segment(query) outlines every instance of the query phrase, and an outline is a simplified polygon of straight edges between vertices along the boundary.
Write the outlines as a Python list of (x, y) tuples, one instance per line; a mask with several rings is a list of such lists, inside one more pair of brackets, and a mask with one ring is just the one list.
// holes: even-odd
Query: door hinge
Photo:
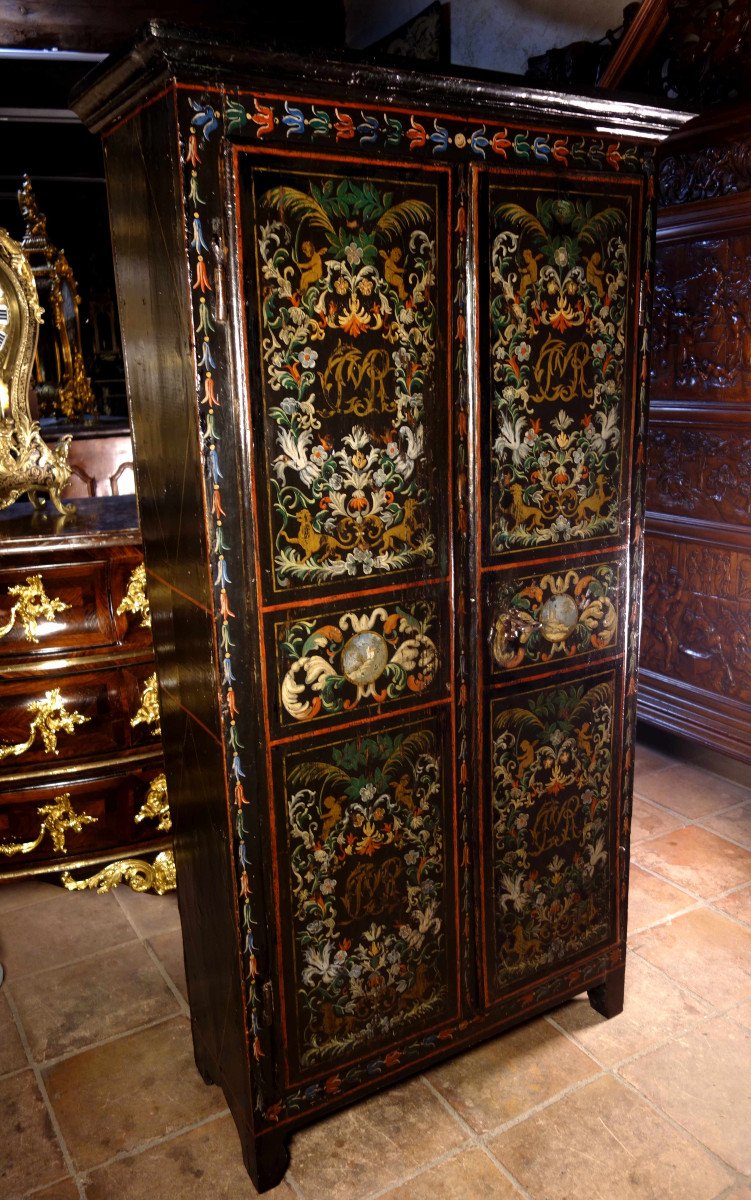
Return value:
[(261, 992), (262, 1006), (262, 1022), (265, 1028), (272, 1025), (274, 1016), (274, 997), (272, 981), (268, 980), (262, 986)]
[(645, 320), (646, 298), (646, 285), (644, 280), (642, 278), (640, 285), (639, 296), (638, 325), (640, 328), (644, 326)]

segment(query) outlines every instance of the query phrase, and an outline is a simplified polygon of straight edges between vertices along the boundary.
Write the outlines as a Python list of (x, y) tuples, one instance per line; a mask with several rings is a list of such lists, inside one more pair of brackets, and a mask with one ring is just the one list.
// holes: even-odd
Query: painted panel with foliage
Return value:
[(439, 717), (391, 730), (359, 735), (286, 754), (283, 767), (290, 877), (290, 910), (297, 1039), (300, 1068), (340, 1061), (355, 1052), (410, 1032), (445, 1016), (452, 972), (447, 949), (455, 941), (450, 835), (444, 804), (446, 765), (442, 748), (445, 731)]
[(439, 422), (436, 353), (438, 335), (437, 278), (438, 188), (430, 182), (316, 173), (254, 169), (252, 177), (262, 390), (264, 406), (270, 537), (275, 589), (337, 583), (342, 591), (352, 581), (394, 575), (410, 570), (444, 571), (443, 534), (438, 534), (429, 496), (435, 484), (435, 438), (446, 426)]
[(627, 352), (630, 200), (624, 195), (492, 186), (489, 190), (491, 231), (490, 298), (492, 401), (490, 424), (490, 553), (617, 535), (619, 531), (623, 448), (628, 405), (629, 372)]
[(498, 994), (513, 983), (540, 973), (607, 939), (612, 916), (610, 831), (612, 810), (615, 679), (611, 674), (583, 683), (556, 684), (491, 701), (492, 778), (492, 849), (494, 896), (494, 988)]

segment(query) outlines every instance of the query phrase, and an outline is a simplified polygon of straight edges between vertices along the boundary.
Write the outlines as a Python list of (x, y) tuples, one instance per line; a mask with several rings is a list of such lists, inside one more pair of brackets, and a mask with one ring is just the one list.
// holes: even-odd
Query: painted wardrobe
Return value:
[(494, 82), (260, 53), (152, 24), (133, 54), (106, 65), (74, 103), (90, 127), (103, 132), (118, 290), (134, 433), (196, 1058), (203, 1077), (224, 1087), (253, 1180), (264, 1189), (281, 1179), (293, 1129), (583, 991), (608, 1016), (622, 1008), (640, 587), (644, 449), (652, 247), (652, 146), (681, 120), (658, 109), (520, 90)]

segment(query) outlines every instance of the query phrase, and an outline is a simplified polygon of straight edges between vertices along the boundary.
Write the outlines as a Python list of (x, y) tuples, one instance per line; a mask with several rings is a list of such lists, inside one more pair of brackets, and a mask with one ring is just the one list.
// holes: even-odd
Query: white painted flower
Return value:
[(328, 454), (325, 448), (319, 444), (311, 450), (310, 455), (311, 459), (319, 465), (321, 465), (328, 459)]
[(307, 346), (298, 354), (298, 360), (302, 367), (307, 370), (314, 368), (317, 361), (318, 353)]
[(529, 344), (525, 342), (521, 342), (516, 349), (516, 357), (519, 362), (523, 362), (527, 360), (531, 353), (531, 348)]
[(353, 241), (345, 248), (345, 255), (350, 266), (354, 266), (360, 263), (362, 259), (362, 249)]
[(565, 247), (559, 247), (554, 254), (555, 263), (560, 267), (565, 267), (568, 263), (568, 254)]

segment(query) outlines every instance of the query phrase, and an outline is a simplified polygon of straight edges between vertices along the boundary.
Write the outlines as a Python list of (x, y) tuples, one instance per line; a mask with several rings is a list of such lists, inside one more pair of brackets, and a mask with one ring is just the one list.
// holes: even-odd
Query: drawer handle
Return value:
[[(176, 888), (176, 876), (174, 856), (172, 849), (158, 852), (152, 864), (142, 859), (126, 859), (113, 862), (91, 877), (80, 881), (75, 880), (69, 872), (64, 872), (60, 878), (68, 891), (96, 890), (100, 894), (109, 892), (124, 881), (135, 891), (143, 893), (152, 889), (159, 895)], [(158, 831), (169, 832), (172, 827), (171, 816), (168, 803), (166, 777), (162, 772), (150, 784), (143, 804), (135, 817), (136, 822), (152, 818), (158, 820)]]
[(0, 638), (6, 636), (12, 629), (17, 619), (22, 623), (27, 641), (38, 643), (37, 626), (39, 621), (53, 621), (56, 614), (70, 608), (70, 604), (64, 602), (57, 598), (50, 599), (46, 594), (40, 574), (27, 576), (25, 584), (19, 584), (8, 588), (8, 596), (16, 598), (9, 615), (7, 623), (0, 627)]
[(54, 850), (58, 853), (66, 853), (65, 836), (67, 832), (80, 833), (85, 824), (95, 823), (98, 818), (85, 813), (76, 813), (70, 802), (70, 793), (66, 792), (56, 796), (51, 804), (38, 807), (37, 813), (41, 820), (39, 834), (33, 841), (6, 844), (0, 843), (0, 853), (7, 856), (32, 853), (41, 843), (46, 833), (52, 838)]
[(152, 864), (140, 859), (126, 859), (117, 861), (107, 866), (95, 875), (80, 881), (75, 880), (68, 871), (62, 874), (61, 879), (66, 889), (70, 891), (96, 890), (100, 894), (107, 893), (122, 882), (126, 882), (135, 892), (145, 892), (153, 889), (159, 895), (176, 888), (176, 877), (174, 857), (172, 850), (158, 852)]
[(73, 734), (75, 726), (87, 722), (89, 718), (75, 711), (69, 712), (65, 709), (60, 691), (56, 688), (46, 692), (42, 700), (32, 702), (29, 706), (32, 717), (28, 738), (21, 743), (0, 745), (0, 761), (11, 756), (18, 757), (30, 749), (39, 735), (43, 742), (46, 754), (58, 754), (57, 743), (58, 732)]
[(140, 707), (129, 723), (134, 727), (141, 723), (151, 726), (151, 731), (154, 736), (161, 736), (160, 715), (158, 701), (158, 690), (156, 673), (155, 672), (145, 681), (140, 700)]
[(146, 592), (146, 577), (145, 566), (142, 562), (131, 573), (125, 595), (121, 601), (116, 611), (117, 615), (121, 616), (127, 613), (141, 616), (141, 627), (151, 628), (151, 617), (148, 599)]
[(171, 815), (168, 802), (166, 778), (164, 772), (155, 777), (150, 785), (144, 802), (135, 817), (135, 821), (139, 823), (143, 820), (152, 818), (158, 821), (157, 830), (169, 833), (172, 827)]

